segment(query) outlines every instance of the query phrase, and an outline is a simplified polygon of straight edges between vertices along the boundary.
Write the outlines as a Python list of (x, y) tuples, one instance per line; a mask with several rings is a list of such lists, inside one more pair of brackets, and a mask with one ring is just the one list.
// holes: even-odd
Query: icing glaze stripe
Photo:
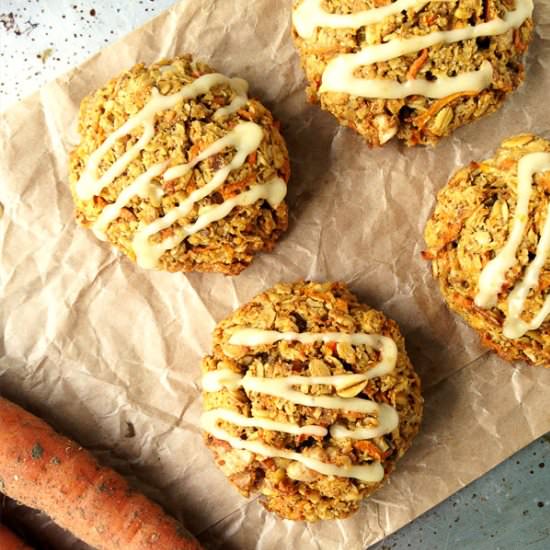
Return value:
[[(533, 0), (517, 0), (515, 9), (506, 13), (505, 18), (496, 18), (490, 21), (471, 26), (444, 31), (435, 31), (425, 35), (402, 39), (396, 38), (385, 43), (367, 46), (358, 52), (338, 55), (329, 62), (323, 73), (320, 92), (342, 92), (361, 97), (396, 99), (415, 94), (433, 98), (442, 98), (455, 93), (468, 91), (478, 92), (489, 86), (492, 80), (492, 66), (487, 62), (482, 64), (478, 71), (470, 71), (452, 77), (444, 76), (433, 82), (422, 79), (417, 79), (403, 83), (381, 79), (365, 79), (354, 76), (355, 71), (360, 67), (391, 60), (407, 54), (411, 54), (438, 44), (449, 44), (469, 39), (500, 35), (520, 26), (533, 12)], [(397, 5), (402, 4), (402, 9), (422, 7), (428, 2), (399, 1), (383, 7), (345, 15), (328, 13), (322, 8), (320, 0), (306, 0), (294, 11), (294, 21), (297, 32), (304, 38), (310, 37), (317, 26), (358, 28), (364, 25), (379, 22), (398, 11)]]
[(326, 333), (301, 333), (272, 331), (248, 328), (238, 330), (231, 335), (228, 343), (232, 345), (252, 346), (265, 345), (270, 345), (278, 341), (296, 341), (305, 344), (312, 344), (316, 342), (331, 343), (329, 342), (346, 343), (353, 345), (368, 345), (380, 351), (382, 356), (378, 365), (369, 371), (371, 377), (381, 376), (390, 372), (395, 366), (397, 358), (397, 347), (393, 339), (380, 335), (359, 333), (349, 334), (332, 332)]
[(106, 240), (105, 233), (110, 223), (119, 217), (123, 208), (128, 205), (135, 196), (146, 197), (160, 199), (163, 193), (160, 187), (152, 184), (153, 178), (160, 176), (168, 166), (168, 162), (162, 162), (154, 165), (145, 172), (136, 178), (133, 183), (122, 190), (115, 202), (106, 206), (97, 219), (93, 226), (93, 230), (97, 237), (102, 240)]
[(550, 296), (547, 296), (541, 308), (529, 323), (522, 320), (521, 315), (523, 311), (525, 301), (530, 291), (537, 287), (541, 270), (544, 266), (550, 250), (550, 205), (546, 213), (546, 219), (541, 236), (540, 240), (537, 246), (536, 255), (532, 262), (528, 266), (524, 277), (513, 289), (508, 298), (508, 313), (503, 328), (503, 335), (509, 338), (517, 338), (523, 336), (528, 330), (538, 330), (550, 313)]
[[(477, 294), (474, 301), (477, 306), (483, 308), (496, 307), (498, 296), (505, 282), (507, 271), (517, 264), (517, 251), (523, 239), (529, 216), (529, 204), (532, 193), (533, 178), (536, 173), (550, 170), (550, 153), (538, 152), (525, 155), (519, 160), (517, 171), (517, 203), (510, 234), (504, 246), (496, 255), (483, 269), (480, 275)], [(509, 338), (517, 338), (523, 336), (527, 331), (539, 328), (550, 312), (550, 297), (547, 297), (541, 309), (535, 316), (531, 322), (527, 323), (520, 318), (524, 308), (524, 303), (530, 291), (537, 286), (540, 272), (546, 261), (550, 250), (550, 206), (546, 214), (546, 219), (537, 248), (536, 255), (532, 262), (528, 265), (523, 279), (517, 284), (508, 296), (508, 310), (503, 329), (504, 335)]]
[(415, 8), (419, 9), (428, 4), (430, 0), (398, 0), (385, 6), (378, 7), (349, 14), (336, 14), (328, 12), (322, 8), (322, 0), (304, 0), (293, 13), (293, 21), (298, 35), (304, 38), (310, 38), (314, 35), (316, 28), (324, 27), (333, 28), (351, 28), (355, 29), (364, 26), (381, 22), (385, 18), (399, 13), (404, 10)]
[(192, 233), (185, 234), (185, 229), (178, 232), (179, 236), (156, 243), (150, 242), (150, 237), (171, 226), (179, 219), (189, 214), (195, 204), (215, 191), (224, 183), (232, 171), (241, 167), (246, 160), (247, 156), (258, 148), (263, 138), (263, 129), (253, 122), (245, 122), (239, 124), (225, 136), (215, 142), (189, 163), (174, 167), (166, 171), (164, 175), (164, 180), (171, 180), (183, 176), (199, 163), (212, 155), (219, 153), (228, 147), (232, 147), (237, 151), (230, 163), (216, 171), (211, 180), (205, 185), (195, 190), (178, 205), (169, 210), (161, 217), (150, 223), (139, 228), (132, 242), (138, 265), (148, 268), (155, 267), (162, 253), (180, 243), (184, 238)]
[[(273, 344), (280, 341), (296, 341), (308, 345), (318, 342), (344, 342), (353, 345), (367, 345), (380, 351), (381, 356), (378, 364), (365, 373), (324, 376), (291, 376), (272, 378), (256, 377), (249, 374), (243, 376), (229, 369), (221, 369), (205, 373), (203, 377), (203, 388), (205, 392), (216, 392), (225, 388), (232, 391), (242, 387), (247, 393), (254, 392), (280, 398), (298, 405), (352, 411), (372, 416), (371, 425), (350, 430), (340, 423), (330, 426), (330, 435), (335, 438), (367, 439), (382, 436), (398, 428), (399, 418), (396, 410), (389, 405), (359, 398), (328, 395), (312, 395), (296, 389), (316, 385), (331, 385), (338, 391), (355, 386), (376, 377), (387, 375), (395, 368), (397, 357), (397, 348), (392, 339), (380, 335), (357, 333), (352, 334), (336, 333), (305, 333), (283, 332), (246, 328), (236, 330), (229, 338), (228, 344), (251, 347)], [(253, 427), (298, 434), (306, 428), (313, 435), (324, 437), (328, 431), (324, 427), (312, 425), (300, 427), (290, 423), (276, 422), (261, 418), (243, 416), (229, 409), (217, 408), (205, 413), (201, 421), (204, 429), (219, 439), (227, 441), (235, 448), (248, 450), (264, 456), (287, 458), (297, 461), (314, 470), (324, 474), (356, 478), (368, 482), (380, 481), (385, 473), (379, 463), (364, 466), (338, 467), (311, 459), (303, 454), (269, 446), (262, 443), (233, 437), (217, 424), (222, 420), (243, 427)]]
[(327, 429), (320, 426), (312, 425), (308, 425), (301, 427), (294, 424), (283, 422), (279, 422), (264, 418), (248, 417), (240, 414), (232, 410), (226, 409), (213, 409), (205, 413), (206, 417), (215, 421), (221, 420), (244, 427), (251, 427), (274, 431), (278, 431), (295, 435), (310, 435), (320, 437), (324, 437), (328, 433)]
[[(154, 123), (156, 114), (174, 107), (181, 101), (195, 98), (210, 91), (213, 87), (223, 84), (229, 85), (238, 96), (246, 102), (248, 85), (244, 80), (236, 78), (230, 78), (218, 73), (203, 75), (174, 94), (164, 96), (159, 93), (157, 89), (153, 88), (151, 98), (139, 112), (132, 116), (119, 128), (109, 135), (106, 139), (90, 156), (80, 178), (75, 187), (75, 191), (78, 197), (83, 200), (89, 200), (99, 193), (127, 168), (152, 139), (155, 133)], [(101, 161), (118, 140), (130, 134), (139, 127), (143, 127), (143, 133), (137, 142), (99, 178), (98, 172)], [(219, 113), (228, 114), (235, 111), (239, 108), (238, 100)]]
[(367, 483), (372, 482), (378, 482), (382, 480), (384, 476), (384, 470), (381, 464), (377, 462), (366, 465), (340, 467), (311, 458), (301, 453), (285, 449), (279, 449), (262, 443), (258, 441), (243, 440), (240, 438), (229, 434), (222, 428), (218, 426), (219, 418), (217, 409), (203, 414), (201, 418), (201, 427), (207, 432), (211, 434), (218, 439), (228, 442), (233, 448), (247, 450), (262, 456), (283, 458), (296, 461), (315, 471), (328, 476), (338, 476), (355, 478)]
[[(250, 189), (217, 205), (201, 208), (195, 222), (183, 227), (174, 227), (170, 237), (151, 243), (151, 237), (172, 226), (180, 219), (190, 213), (197, 202), (211, 194), (224, 184), (231, 172), (243, 166), (248, 155), (257, 150), (263, 139), (263, 128), (252, 122), (243, 122), (238, 124), (226, 135), (213, 143), (188, 163), (169, 167), (169, 161), (154, 164), (121, 191), (115, 202), (106, 206), (98, 217), (92, 228), (97, 237), (105, 241), (109, 224), (119, 217), (124, 209), (136, 196), (147, 198), (156, 205), (164, 194), (163, 187), (153, 180), (162, 177), (164, 181), (170, 181), (185, 175), (201, 162), (229, 148), (235, 149), (235, 154), (230, 163), (215, 172), (211, 180), (207, 184), (193, 192), (176, 206), (165, 212), (163, 216), (148, 224), (141, 222), (134, 236), (132, 243), (137, 263), (144, 268), (155, 268), (162, 254), (180, 244), (184, 239), (226, 216), (237, 206), (248, 206), (263, 198), (274, 208), (283, 201), (287, 186), (281, 178), (274, 178), (266, 183), (253, 185)], [(155, 116), (162, 111), (175, 107), (180, 101), (194, 98), (221, 84), (230, 85), (236, 95), (229, 105), (218, 109), (214, 114), (214, 118), (220, 118), (232, 114), (247, 103), (248, 84), (243, 79), (226, 77), (217, 73), (202, 76), (173, 94), (164, 97), (154, 88), (150, 99), (140, 111), (131, 117), (118, 129), (108, 136), (102, 145), (90, 155), (88, 162), (75, 188), (76, 195), (83, 200), (90, 200), (123, 173), (155, 135)], [(101, 161), (118, 140), (140, 128), (144, 130), (138, 140), (98, 178), (98, 172)]]
[[(233, 377), (233, 371), (223, 369), (206, 373), (203, 378), (203, 386), (206, 392), (218, 391), (225, 387), (232, 389), (242, 387), (248, 392), (262, 393), (287, 400), (299, 405), (359, 412), (365, 414), (373, 414), (378, 413), (379, 405), (375, 402), (359, 398), (346, 398), (322, 395), (318, 396), (307, 394), (293, 389), (294, 386), (329, 385), (339, 390), (350, 387), (375, 377), (370, 372), (362, 374), (350, 374), (326, 376), (293, 376), (274, 378), (255, 377), (248, 374), (237, 379)], [(228, 376), (229, 384), (224, 383)]]
[(199, 215), (195, 222), (174, 230), (174, 235), (166, 238), (158, 243), (150, 243), (149, 237), (167, 226), (166, 216), (168, 220), (177, 213), (179, 207), (169, 210), (165, 216), (148, 225), (144, 229), (137, 232), (133, 241), (133, 245), (138, 265), (145, 268), (152, 268), (156, 266), (161, 255), (166, 251), (175, 247), (188, 237), (200, 231), (212, 223), (224, 218), (237, 206), (249, 206), (261, 199), (265, 199), (274, 208), (280, 204), (285, 197), (287, 188), (285, 182), (280, 178), (275, 178), (266, 183), (253, 185), (248, 191), (242, 192), (234, 197), (227, 199), (221, 204), (210, 207), (204, 207), (199, 211)]

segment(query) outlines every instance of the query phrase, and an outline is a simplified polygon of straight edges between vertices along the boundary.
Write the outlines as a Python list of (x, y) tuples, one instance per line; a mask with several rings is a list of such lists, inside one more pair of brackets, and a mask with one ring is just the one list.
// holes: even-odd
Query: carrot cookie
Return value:
[(221, 470), (244, 496), (260, 492), (263, 505), (283, 518), (310, 521), (345, 517), (357, 510), (362, 499), (375, 491), (394, 469), (396, 461), (406, 452), (419, 428), (423, 406), (419, 380), (406, 354), (403, 338), (396, 324), (381, 313), (363, 304), (341, 283), (298, 282), (293, 284), (280, 284), (258, 296), (219, 324), (215, 331), (213, 352), (203, 360), (203, 395), (205, 411), (201, 421), (207, 444)]
[(505, 140), (494, 157), (479, 163), (474, 162), (456, 173), (439, 194), (435, 210), (425, 229), (425, 237), (428, 248), (424, 255), (433, 261), (433, 272), (448, 305), (479, 332), (482, 342), (507, 360), (519, 360), (550, 367), (550, 203), (550, 142), (529, 133)]
[(271, 113), (257, 101), (247, 96), (247, 82), (238, 78), (229, 78), (186, 55), (147, 66), (137, 65), (83, 100), (80, 110), (79, 128), (81, 142), (70, 157), (70, 186), (76, 206), (77, 220), (103, 240), (109, 241), (142, 267), (171, 271), (209, 271), (237, 274), (250, 264), (256, 252), (271, 250), (288, 225), (287, 207), (284, 201), (289, 175), (288, 152)]
[(355, 129), (371, 145), (382, 145), (396, 136), (408, 145), (433, 144), (455, 129), (499, 108), (507, 95), (520, 85), (524, 77), (523, 56), (531, 39), (533, 0), (332, 0), (295, 0), (293, 14), (294, 36), (309, 83), (307, 92), (310, 101), (320, 103), (322, 108), (330, 112), (344, 125)]

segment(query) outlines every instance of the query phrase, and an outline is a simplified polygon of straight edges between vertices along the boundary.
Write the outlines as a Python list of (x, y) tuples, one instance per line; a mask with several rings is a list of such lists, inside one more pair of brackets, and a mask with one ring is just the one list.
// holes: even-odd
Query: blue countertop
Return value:
[[(451, 497), (398, 532), (372, 547), (377, 550), (444, 549), (506, 550), (510, 549), (547, 550), (550, 546), (550, 433), (527, 447), (487, 474)], [(135, 0), (123, 3), (100, 0), (0, 0), (0, 60), (2, 68), (0, 79), (0, 109), (4, 109), (12, 103), (34, 91), (43, 84), (78, 64), (110, 42), (122, 36), (173, 4), (173, 0)]]

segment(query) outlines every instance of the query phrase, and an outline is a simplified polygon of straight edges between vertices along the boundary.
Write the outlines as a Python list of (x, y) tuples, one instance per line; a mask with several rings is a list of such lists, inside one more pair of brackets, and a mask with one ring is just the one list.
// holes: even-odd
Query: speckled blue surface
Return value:
[(406, 550), (415, 549), (438, 550), (550, 550), (550, 433), (530, 445), (491, 471), (393, 535), (376, 545), (372, 546), (370, 550)]
[[(371, 548), (378, 550), (440, 549), (505, 550), (550, 550), (550, 434), (535, 442), (484, 476), (398, 532)], [(44, 83), (78, 64), (105, 45), (135, 28), (174, 3), (173, 0), (92, 1), (44, 0), (0, 0), (0, 110), (40, 87)]]

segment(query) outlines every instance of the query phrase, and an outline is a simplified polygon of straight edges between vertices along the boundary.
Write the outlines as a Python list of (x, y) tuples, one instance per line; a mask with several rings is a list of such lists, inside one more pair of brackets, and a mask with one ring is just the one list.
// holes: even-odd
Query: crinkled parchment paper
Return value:
[[(0, 224), (1, 343), (0, 392), (40, 414), (124, 473), (186, 523), (210, 548), (275, 548), (283, 539), (287, 548), (359, 550), (394, 531), (550, 429), (550, 370), (507, 364), (481, 348), (474, 333), (446, 309), (426, 264), (421, 258), (423, 226), (434, 205), (435, 194), (458, 166), (490, 155), (502, 138), (526, 130), (549, 136), (548, 90), (550, 86), (550, 0), (536, 3), (536, 35), (528, 56), (526, 82), (500, 112), (474, 123), (432, 149), (406, 149), (397, 144), (370, 151), (352, 131), (339, 127), (331, 117), (305, 102), (303, 76), (290, 37), (290, 2), (190, 0), (179, 4), (3, 114), (0, 120), (0, 200), (6, 210)], [(267, 286), (300, 278), (345, 280), (362, 299), (397, 320), (405, 333), (409, 352), (423, 380), (426, 408), (422, 432), (388, 484), (348, 520), (310, 524), (282, 521), (264, 511), (256, 500), (246, 501), (237, 494), (214, 465), (199, 432), (200, 357), (209, 351), (211, 331), (219, 320)], [(205, 274), (171, 274), (141, 270), (74, 223), (67, 181), (67, 152), (74, 144), (77, 107), (84, 96), (137, 61), (149, 62), (183, 52), (192, 52), (225, 73), (249, 79), (252, 93), (269, 105), (279, 119), (291, 153), (293, 173), (289, 191), (290, 229), (273, 254), (259, 256), (252, 267), (236, 278)], [(59, 548), (78, 548), (67, 539)]]

